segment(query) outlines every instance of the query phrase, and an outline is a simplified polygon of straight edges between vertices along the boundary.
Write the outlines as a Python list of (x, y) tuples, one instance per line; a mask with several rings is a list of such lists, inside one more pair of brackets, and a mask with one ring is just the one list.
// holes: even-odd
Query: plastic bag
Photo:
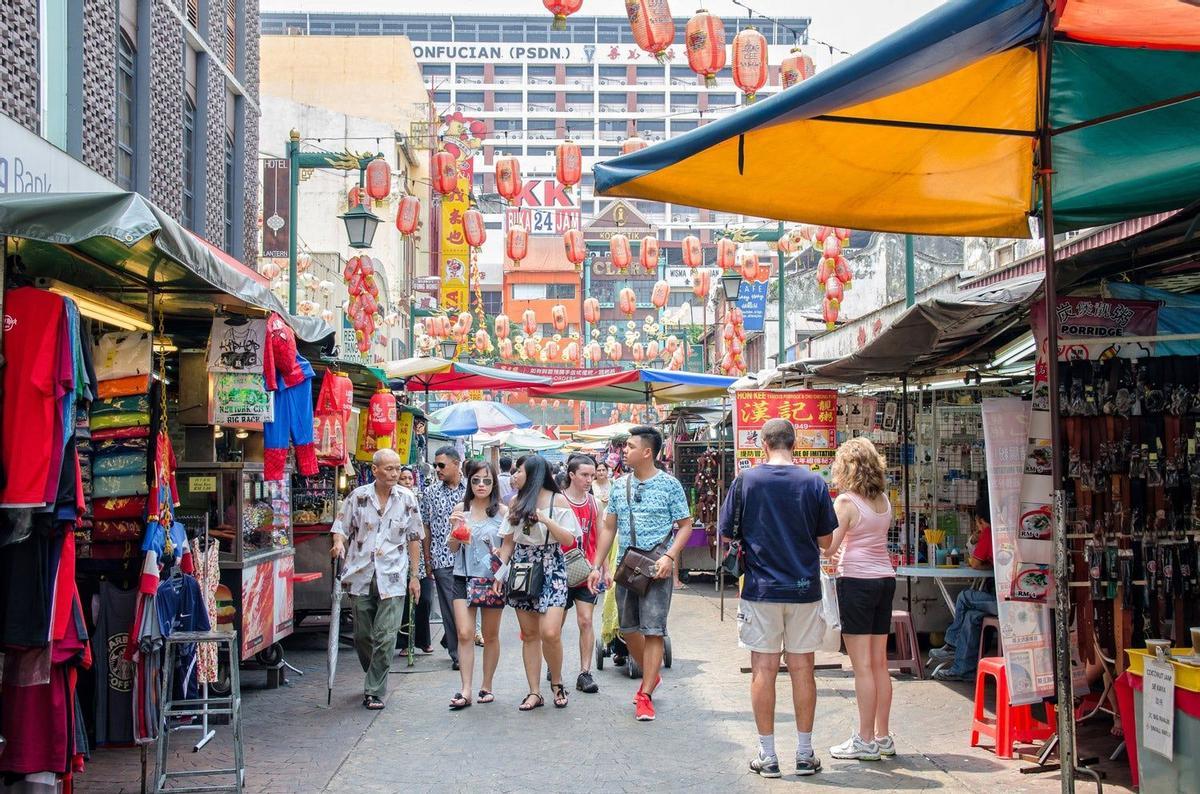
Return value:
[(151, 372), (152, 346), (150, 333), (141, 332), (112, 332), (102, 335), (94, 349), (94, 366), (98, 381), (147, 375)]
[(826, 626), (819, 650), (830, 652), (840, 652), (841, 640), (841, 629), (840, 614), (836, 587), (837, 581), (836, 576), (829, 575), (823, 569), (821, 573), (822, 605), (822, 618)]

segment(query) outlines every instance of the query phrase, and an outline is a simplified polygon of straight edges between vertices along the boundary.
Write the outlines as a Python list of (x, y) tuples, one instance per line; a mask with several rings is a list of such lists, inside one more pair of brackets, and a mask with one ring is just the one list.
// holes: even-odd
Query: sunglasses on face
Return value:
[(472, 478), (471, 483), (474, 486), (485, 486), (489, 487), (493, 485), (493, 480), (489, 478), (485, 479), (476, 478)]
[(445, 469), (449, 464), (442, 462), (438, 462), (434, 464), (436, 469), (441, 470)]

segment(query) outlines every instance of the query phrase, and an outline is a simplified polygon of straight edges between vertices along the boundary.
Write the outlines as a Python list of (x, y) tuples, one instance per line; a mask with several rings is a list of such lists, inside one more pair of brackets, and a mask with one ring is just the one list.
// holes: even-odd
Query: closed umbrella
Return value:
[(335, 558), (331, 564), (333, 584), (332, 586), (330, 620), (327, 647), (327, 706), (331, 706), (339, 650), (340, 634), (341, 606), (343, 594), (342, 581), (339, 561)]
[(442, 408), (432, 413), (429, 418), (431, 431), (450, 437), (470, 436), (480, 432), (497, 433), (532, 426), (533, 422), (522, 413), (502, 403), (482, 401), (467, 401)]

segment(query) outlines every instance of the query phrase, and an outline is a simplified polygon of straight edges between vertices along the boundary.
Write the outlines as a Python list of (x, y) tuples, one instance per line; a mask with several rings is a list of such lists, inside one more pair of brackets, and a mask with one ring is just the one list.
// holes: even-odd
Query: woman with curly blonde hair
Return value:
[(843, 637), (853, 667), (859, 716), (859, 730), (842, 744), (830, 750), (834, 758), (878, 761), (882, 755), (895, 756), (895, 745), (888, 728), (892, 692), (886, 652), (895, 587), (895, 573), (888, 554), (887, 535), (892, 519), (892, 507), (886, 495), (886, 462), (870, 441), (864, 438), (855, 438), (844, 443), (837, 451), (832, 470), (834, 484), (840, 492), (833, 504), (838, 521), (828, 553), (838, 564), (837, 590)]

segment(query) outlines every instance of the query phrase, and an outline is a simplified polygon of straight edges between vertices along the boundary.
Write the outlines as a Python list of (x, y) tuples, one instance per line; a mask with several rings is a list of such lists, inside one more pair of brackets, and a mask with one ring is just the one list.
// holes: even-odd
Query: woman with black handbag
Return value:
[(449, 704), (450, 710), (461, 710), (473, 704), (471, 699), (474, 657), (474, 634), (477, 612), (482, 611), (481, 622), (484, 641), (482, 686), (478, 692), (478, 703), (493, 703), (492, 684), (500, 653), (499, 632), (505, 599), (492, 590), (494, 574), (500, 565), (495, 553), (503, 541), (500, 533), (509, 511), (499, 500), (499, 480), (495, 467), (482, 461), (472, 460), (465, 463), (464, 476), (468, 485), (462, 507), (450, 515), (449, 551), (454, 555), (454, 590), (452, 598), (459, 643), (461, 690), (454, 695)]
[(507, 521), (502, 522), (500, 532), (504, 542), (499, 554), (503, 566), (496, 576), (494, 590), (498, 593), (507, 585), (508, 603), (516, 609), (523, 643), (523, 660), (530, 691), (518, 709), (529, 712), (544, 705), (540, 691), (541, 660), (543, 656), (551, 673), (551, 686), (556, 708), (565, 708), (569, 702), (561, 677), (563, 654), (561, 632), (568, 592), (565, 560), (561, 547), (578, 541), (582, 534), (574, 513), (558, 489), (547, 461), (539, 455), (529, 455), (522, 463), (523, 484), (511, 503)]

